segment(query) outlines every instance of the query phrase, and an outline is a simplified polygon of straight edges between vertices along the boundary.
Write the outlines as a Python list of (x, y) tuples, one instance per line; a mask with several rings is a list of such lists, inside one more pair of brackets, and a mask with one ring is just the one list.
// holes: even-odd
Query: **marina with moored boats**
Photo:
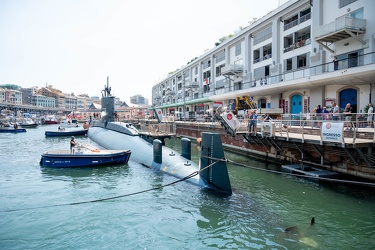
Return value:
[[(8, 25), (3, 26), (10, 53), (5, 53), (3, 81), (22, 82), (30, 86), (36, 83), (44, 86), (23, 87), (6, 83), (0, 86), (0, 197), (1, 209), (0, 249), (63, 249), (122, 248), (139, 249), (367, 249), (374, 245), (375, 219), (373, 215), (375, 208), (375, 137), (373, 99), (375, 95), (375, 18), (373, 14), (375, 2), (364, 0), (314, 1), (304, 0), (288, 0), (260, 18), (221, 38), (201, 54), (194, 52), (194, 41), (201, 43), (217, 31), (209, 25), (214, 24), (221, 30), (230, 23), (229, 17), (236, 11), (236, 17), (253, 15), (253, 5), (241, 9), (242, 2), (193, 3), (174, 9), (175, 4), (160, 2), (150, 8), (111, 1), (105, 5), (98, 3), (90, 5), (78, 2), (64, 5), (33, 3), (34, 8), (24, 8), (19, 13), (19, 3), (6, 4), (3, 13)], [(82, 92), (96, 90), (94, 95), (62, 91), (53, 85), (71, 86)], [(107, 70), (116, 82), (109, 87), (109, 78), (100, 93), (101, 77)], [(39, 40), (20, 39), (21, 26), (36, 35)], [(65, 35), (56, 42), (47, 30), (51, 23), (52, 30)], [(176, 69), (172, 64), (192, 52), (186, 63)], [(152, 96), (134, 95), (134, 89), (148, 89)], [(203, 17), (208, 10), (215, 21), (206, 21)], [(118, 97), (130, 95), (130, 106)], [(155, 72), (164, 75), (157, 80), (151, 78)], [(132, 37), (132, 25), (138, 30)], [(192, 43), (177, 48), (188, 40)]]

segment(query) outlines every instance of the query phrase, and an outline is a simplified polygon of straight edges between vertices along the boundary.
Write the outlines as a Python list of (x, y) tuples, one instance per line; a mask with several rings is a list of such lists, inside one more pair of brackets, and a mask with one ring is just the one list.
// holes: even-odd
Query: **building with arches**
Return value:
[(171, 73), (152, 87), (152, 105), (162, 110), (163, 114), (178, 113), (185, 118), (193, 118), (200, 114), (215, 112), (215, 103), (220, 103), (224, 106), (230, 105), (237, 96), (250, 96), (262, 113), (280, 112), (286, 114), (301, 114), (312, 110), (319, 104), (328, 108), (335, 101), (342, 110), (348, 102), (352, 104), (355, 113), (361, 113), (368, 103), (373, 102), (375, 77), (375, 17), (373, 13), (375, 1), (363, 0), (335, 0), (331, 1), (315, 0), (290, 0), (238, 32), (179, 69)]

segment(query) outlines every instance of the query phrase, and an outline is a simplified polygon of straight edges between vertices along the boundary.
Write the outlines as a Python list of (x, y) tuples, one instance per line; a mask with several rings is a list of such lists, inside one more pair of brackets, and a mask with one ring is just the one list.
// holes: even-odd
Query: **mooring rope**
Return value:
[(38, 209), (55, 207), (66, 206), (80, 205), (81, 204), (92, 203), (106, 201), (131, 196), (140, 194), (164, 188), (164, 187), (171, 186), (180, 182), (185, 181), (197, 175), (202, 171), (207, 169), (211, 167), (220, 161), (221, 160), (216, 160), (218, 161), (214, 162), (199, 170), (195, 171), (188, 175), (182, 178), (167, 184), (161, 186), (132, 193), (128, 194), (121, 195), (104, 198), (92, 200), (77, 202), (50, 205), (35, 207), (25, 208), (11, 209), (0, 211), (4, 213), (9, 212), (13, 212)]
[(233, 165), (251, 169), (267, 172), (284, 175), (294, 176), (297, 177), (301, 177), (309, 179), (321, 180), (331, 182), (342, 183), (360, 185), (366, 186), (375, 187), (375, 183), (368, 182), (354, 181), (349, 180), (335, 179), (323, 177), (304, 175), (291, 173), (283, 172), (275, 170), (266, 169), (249, 166), (242, 163), (240, 163), (227, 159), (220, 159), (207, 156), (200, 156), (203, 158), (208, 158), (214, 160), (220, 161), (224, 161)]

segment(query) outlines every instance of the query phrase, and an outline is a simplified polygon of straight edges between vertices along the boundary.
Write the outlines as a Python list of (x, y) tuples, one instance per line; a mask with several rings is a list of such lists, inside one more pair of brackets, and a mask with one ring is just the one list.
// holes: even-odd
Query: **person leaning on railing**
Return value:
[(333, 109), (332, 114), (333, 112), (332, 116), (333, 120), (337, 121), (340, 120), (339, 110), (340, 112), (339, 108), (336, 103), (333, 103), (332, 106), (332, 111)]
[(352, 125), (351, 121), (353, 108), (352, 108), (350, 103), (347, 103), (346, 107), (345, 108), (343, 113), (345, 114), (345, 125), (346, 129), (344, 130), (352, 130)]
[(373, 126), (373, 119), (374, 109), (372, 103), (369, 103), (368, 105), (369, 109), (368, 107), (367, 122), (367, 128), (372, 128)]
[(322, 112), (323, 116), (323, 120), (331, 120), (331, 115), (328, 110), (327, 110), (325, 106), (324, 105)]

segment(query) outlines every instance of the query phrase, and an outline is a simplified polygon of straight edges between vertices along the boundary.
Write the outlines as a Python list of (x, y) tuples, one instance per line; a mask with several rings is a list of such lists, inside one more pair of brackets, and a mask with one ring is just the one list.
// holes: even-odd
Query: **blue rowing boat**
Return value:
[(129, 160), (131, 154), (131, 150), (101, 150), (86, 146), (78, 146), (71, 151), (69, 150), (56, 150), (44, 152), (41, 156), (40, 165), (47, 167), (63, 168), (82, 167), (92, 167), (105, 165), (120, 164), (126, 164)]
[(26, 129), (22, 128), (16, 128), (18, 129), (12, 128), (0, 128), (0, 133), (17, 133), (26, 132)]
[(51, 131), (45, 131), (45, 136), (48, 137), (56, 137), (73, 136), (83, 136), (87, 135), (88, 129), (82, 129), (80, 130), (69, 130)]

